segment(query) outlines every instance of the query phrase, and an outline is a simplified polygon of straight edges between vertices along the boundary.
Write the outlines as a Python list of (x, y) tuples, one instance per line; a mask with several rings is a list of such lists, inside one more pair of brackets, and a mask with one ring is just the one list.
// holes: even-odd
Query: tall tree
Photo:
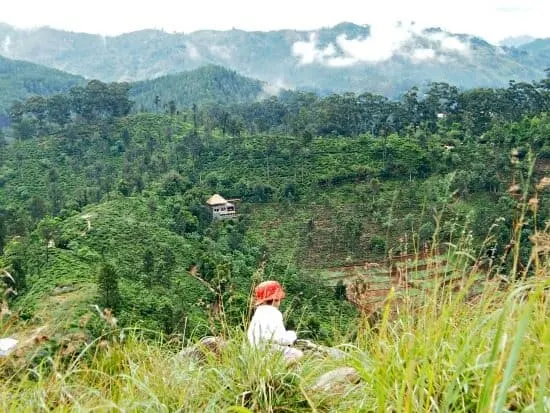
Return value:
[(121, 297), (118, 284), (118, 275), (116, 269), (112, 263), (104, 262), (100, 268), (98, 276), (98, 288), (100, 303), (103, 307), (114, 310), (118, 309), (121, 303)]

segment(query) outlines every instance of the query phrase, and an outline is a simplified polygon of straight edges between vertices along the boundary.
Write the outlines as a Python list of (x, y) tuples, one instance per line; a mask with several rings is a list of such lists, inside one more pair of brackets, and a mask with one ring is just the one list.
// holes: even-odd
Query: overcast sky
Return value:
[(400, 21), (407, 22), (414, 21), (417, 26), (438, 26), (449, 31), (478, 35), (494, 43), (508, 36), (529, 35), (536, 37), (550, 37), (550, 0), (384, 0), (380, 1), (362, 0), (162, 0), (0, 0), (0, 21), (22, 28), (31, 28), (45, 25), (66, 30), (113, 35), (148, 28), (164, 29), (169, 32), (189, 32), (204, 29), (224, 30), (234, 28), (249, 30), (297, 29), (306, 30), (329, 26), (345, 21), (361, 24), (388, 25)]

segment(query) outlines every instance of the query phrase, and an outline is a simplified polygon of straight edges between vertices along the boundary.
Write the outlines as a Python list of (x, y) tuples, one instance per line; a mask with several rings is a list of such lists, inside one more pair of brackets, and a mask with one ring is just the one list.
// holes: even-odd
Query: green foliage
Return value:
[[(370, 109), (347, 118), (357, 108), (352, 93), (323, 99), (298, 94), (292, 98), (224, 108), (218, 125), (211, 124), (197, 105), (187, 113), (122, 115), (125, 110), (107, 98), (114, 92), (125, 102), (126, 86), (91, 83), (88, 88), (73, 89), (73, 101), (88, 107), (92, 114), (48, 130), (48, 100), (31, 99), (19, 124), (32, 120), (32, 134), (5, 145), (0, 170), (0, 267), (10, 270), (18, 296), (9, 299), (9, 309), (30, 325), (52, 326), (51, 338), (78, 331), (90, 346), (69, 365), (55, 359), (69, 353), (66, 347), (52, 345), (34, 360), (47, 360), (55, 375), (35, 363), (19, 371), (32, 371), (34, 382), (18, 376), (6, 381), (7, 396), (0, 401), (4, 410), (36, 410), (37, 405), (79, 409), (106, 405), (119, 410), (204, 411), (221, 409), (355, 411), (359, 405), (368, 410), (420, 411), (426, 409), (484, 411), (540, 408), (547, 385), (548, 337), (546, 222), (550, 216), (546, 156), (533, 159), (533, 151), (544, 153), (550, 120), (530, 87), (513, 85), (496, 93), (500, 107), (480, 93), (475, 103), (496, 112), (489, 122), (472, 109), (455, 108), (456, 99), (470, 99), (448, 85), (436, 84), (424, 102), (413, 89), (397, 104), (372, 95), (360, 97)], [(250, 314), (250, 294), (255, 284), (266, 279), (279, 279), (288, 294), (282, 306), (286, 325), (300, 336), (333, 345), (347, 343), (348, 357), (341, 362), (308, 358), (291, 370), (278, 358), (270, 359), (241, 345)], [(320, 268), (380, 259), (427, 249), (446, 248), (441, 278), (428, 279), (423, 268), (388, 282), (390, 292), (374, 329), (347, 299), (346, 285), (323, 278)], [(175, 340), (201, 337), (210, 333), (233, 339), (219, 360), (209, 359), (203, 367), (183, 365), (173, 357)], [(364, 381), (346, 390), (346, 397), (327, 397), (309, 387), (321, 373), (345, 364), (355, 367)], [(204, 201), (215, 192), (236, 200), (238, 217), (214, 221)], [(223, 119), (242, 115), (242, 129), (233, 135)], [(524, 118), (513, 117), (502, 96), (510, 96)], [(433, 118), (434, 112), (448, 109), (447, 119)], [(143, 331), (143, 338), (127, 338), (129, 331)], [(516, 285), (513, 279), (537, 275)], [(151, 343), (158, 331), (162, 345)], [(385, 112), (385, 122), (372, 118)]]
[[(530, 189), (526, 192), (540, 200), (536, 212), (527, 209), (524, 215), (534, 220), (522, 228), (517, 254), (505, 254), (517, 221), (518, 200), (506, 191), (512, 183), (541, 179), (547, 160), (543, 157), (532, 164), (529, 150), (543, 151), (550, 121), (536, 97), (545, 95), (540, 87), (529, 99), (516, 99), (521, 89), (533, 94), (531, 87), (513, 85), (498, 92), (498, 104), (479, 98), (495, 115), (489, 123), (467, 123), (477, 119), (475, 110), (454, 105), (459, 100), (477, 99), (443, 84), (435, 84), (424, 100), (415, 88), (396, 103), (378, 96), (345, 94), (319, 98), (306, 93), (287, 94), (252, 104), (224, 106), (196, 106), (179, 114), (141, 113), (123, 117), (128, 108), (127, 85), (96, 82), (71, 90), (72, 120), (64, 125), (48, 120), (50, 100), (35, 98), (14, 107), (22, 117), (16, 128), (30, 120), (33, 130), (27, 137), (7, 144), (0, 170), (1, 223), (6, 264), (13, 270), (24, 293), (13, 301), (26, 318), (38, 317), (53, 290), (69, 285), (86, 286), (73, 303), (78, 312), (95, 303), (107, 304), (95, 282), (101, 261), (111, 262), (116, 268), (118, 291), (116, 317), (123, 326), (136, 325), (173, 334), (198, 335), (217, 331), (246, 319), (251, 284), (268, 277), (281, 280), (290, 293), (288, 324), (302, 330), (304, 335), (328, 342), (334, 341), (334, 324), (347, 331), (356, 310), (337, 293), (312, 269), (379, 259), (394, 254), (455, 241), (457, 228), (474, 223), (471, 245), (485, 245), (484, 225), (499, 224), (489, 246), (503, 257), (502, 268), (529, 268), (530, 252), (529, 237), (541, 229), (550, 214), (549, 200)], [(237, 199), (237, 219), (215, 222), (204, 201), (214, 193)], [(526, 117), (517, 120), (504, 102), (513, 102)], [(229, 120), (239, 118), (242, 128), (231, 134)], [(446, 119), (435, 116), (438, 110), (449, 110)], [(57, 98), (61, 113), (64, 100)]]
[[(25, 99), (34, 95), (46, 96), (66, 92), (72, 87), (84, 83), (84, 79), (80, 76), (76, 76), (57, 70), (18, 60), (10, 60), (0, 55), (0, 89), (2, 93), (0, 96), (0, 128), (7, 125), (7, 116), (10, 108), (14, 101)], [(59, 99), (51, 97), (55, 100)]]
[[(34, 376), (15, 373), (4, 378), (4, 392), (0, 405), (4, 411), (33, 411), (46, 404), (55, 410), (95, 409), (108, 403), (109, 408), (128, 411), (147, 410), (166, 412), (178, 410), (243, 412), (254, 411), (370, 411), (385, 410), (412, 412), (434, 409), (442, 411), (545, 411), (548, 406), (547, 390), (549, 381), (547, 366), (550, 359), (548, 318), (550, 314), (544, 292), (549, 283), (543, 278), (500, 289), (488, 284), (473, 302), (467, 301), (468, 288), (451, 299), (450, 291), (443, 287), (434, 294), (423, 297), (419, 307), (403, 305), (393, 318), (389, 317), (389, 306), (375, 328), (370, 328), (365, 317), (357, 318), (359, 334), (356, 339), (339, 342), (346, 356), (339, 360), (307, 353), (298, 363), (286, 366), (281, 355), (252, 349), (246, 344), (243, 329), (228, 330), (226, 337), (229, 341), (218, 357), (209, 353), (203, 363), (197, 364), (174, 355), (180, 348), (156, 335), (153, 341), (146, 330), (115, 330), (115, 336), (126, 338), (89, 346), (69, 365), (59, 356), (50, 357), (49, 362), (33, 367)], [(330, 391), (323, 391), (313, 386), (322, 375), (341, 367), (352, 367), (361, 379), (357, 384), (344, 383)]]
[(15, 134), (18, 139), (29, 139), (38, 134), (42, 134), (51, 129), (53, 124), (62, 129), (70, 122), (72, 117), (92, 121), (109, 117), (115, 118), (127, 115), (133, 104), (127, 97), (131, 86), (127, 83), (113, 83), (107, 84), (97, 80), (91, 80), (84, 86), (72, 86), (66, 95), (57, 94), (47, 98), (38, 95), (32, 96), (23, 102), (18, 101), (14, 102), (9, 111)]
[(164, 76), (149, 80), (133, 83), (130, 95), (136, 103), (136, 107), (140, 109), (160, 111), (174, 116), (178, 108), (188, 108), (195, 104), (200, 104), (204, 105), (213, 103), (226, 104), (253, 101), (259, 97), (263, 91), (262, 82), (241, 76), (235, 72), (222, 67), (209, 65), (192, 71)]
[(385, 252), (386, 248), (386, 242), (384, 238), (379, 235), (375, 235), (371, 238), (370, 243), (370, 248), (373, 252), (378, 254), (382, 254)]
[(100, 268), (97, 281), (98, 285), (99, 299), (100, 306), (116, 311), (119, 307), (121, 303), (121, 298), (118, 283), (118, 276), (114, 265), (107, 263), (103, 263)]

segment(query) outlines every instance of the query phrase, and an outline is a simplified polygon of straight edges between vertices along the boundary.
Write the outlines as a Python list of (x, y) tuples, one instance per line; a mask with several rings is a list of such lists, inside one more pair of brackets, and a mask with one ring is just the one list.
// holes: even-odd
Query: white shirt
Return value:
[(247, 334), (249, 342), (253, 345), (257, 345), (263, 342), (272, 341), (270, 342), (285, 345), (291, 345), (296, 341), (297, 337), (296, 332), (289, 330), (287, 331), (284, 326), (282, 313), (275, 307), (270, 305), (261, 305), (257, 307), (249, 326)]

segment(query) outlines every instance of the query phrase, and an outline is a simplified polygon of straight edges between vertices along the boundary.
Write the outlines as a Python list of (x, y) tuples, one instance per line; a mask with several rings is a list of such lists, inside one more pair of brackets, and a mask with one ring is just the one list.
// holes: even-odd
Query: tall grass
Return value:
[[(16, 377), (3, 377), (0, 410), (7, 412), (65, 411), (231, 411), (397, 411), (401, 412), (440, 411), (500, 411), (530, 409), (543, 412), (550, 409), (548, 367), (550, 363), (550, 331), (548, 297), (550, 277), (539, 277), (500, 289), (488, 282), (483, 292), (470, 302), (465, 293), (451, 295), (443, 289), (425, 296), (421, 306), (403, 306), (395, 318), (390, 317), (388, 306), (380, 322), (372, 329), (365, 322), (356, 341), (342, 346), (348, 356), (342, 361), (308, 355), (299, 365), (286, 366), (281, 357), (251, 350), (245, 343), (244, 333), (234, 330), (230, 335), (231, 340), (219, 358), (211, 357), (203, 364), (182, 360), (168, 343), (145, 340), (139, 332), (130, 332), (124, 341), (88, 347), (78, 360), (68, 363), (59, 358), (49, 359), (32, 371), (19, 371)], [(349, 386), (332, 395), (309, 389), (321, 374), (339, 366), (353, 366), (363, 378), (359, 384)]]

